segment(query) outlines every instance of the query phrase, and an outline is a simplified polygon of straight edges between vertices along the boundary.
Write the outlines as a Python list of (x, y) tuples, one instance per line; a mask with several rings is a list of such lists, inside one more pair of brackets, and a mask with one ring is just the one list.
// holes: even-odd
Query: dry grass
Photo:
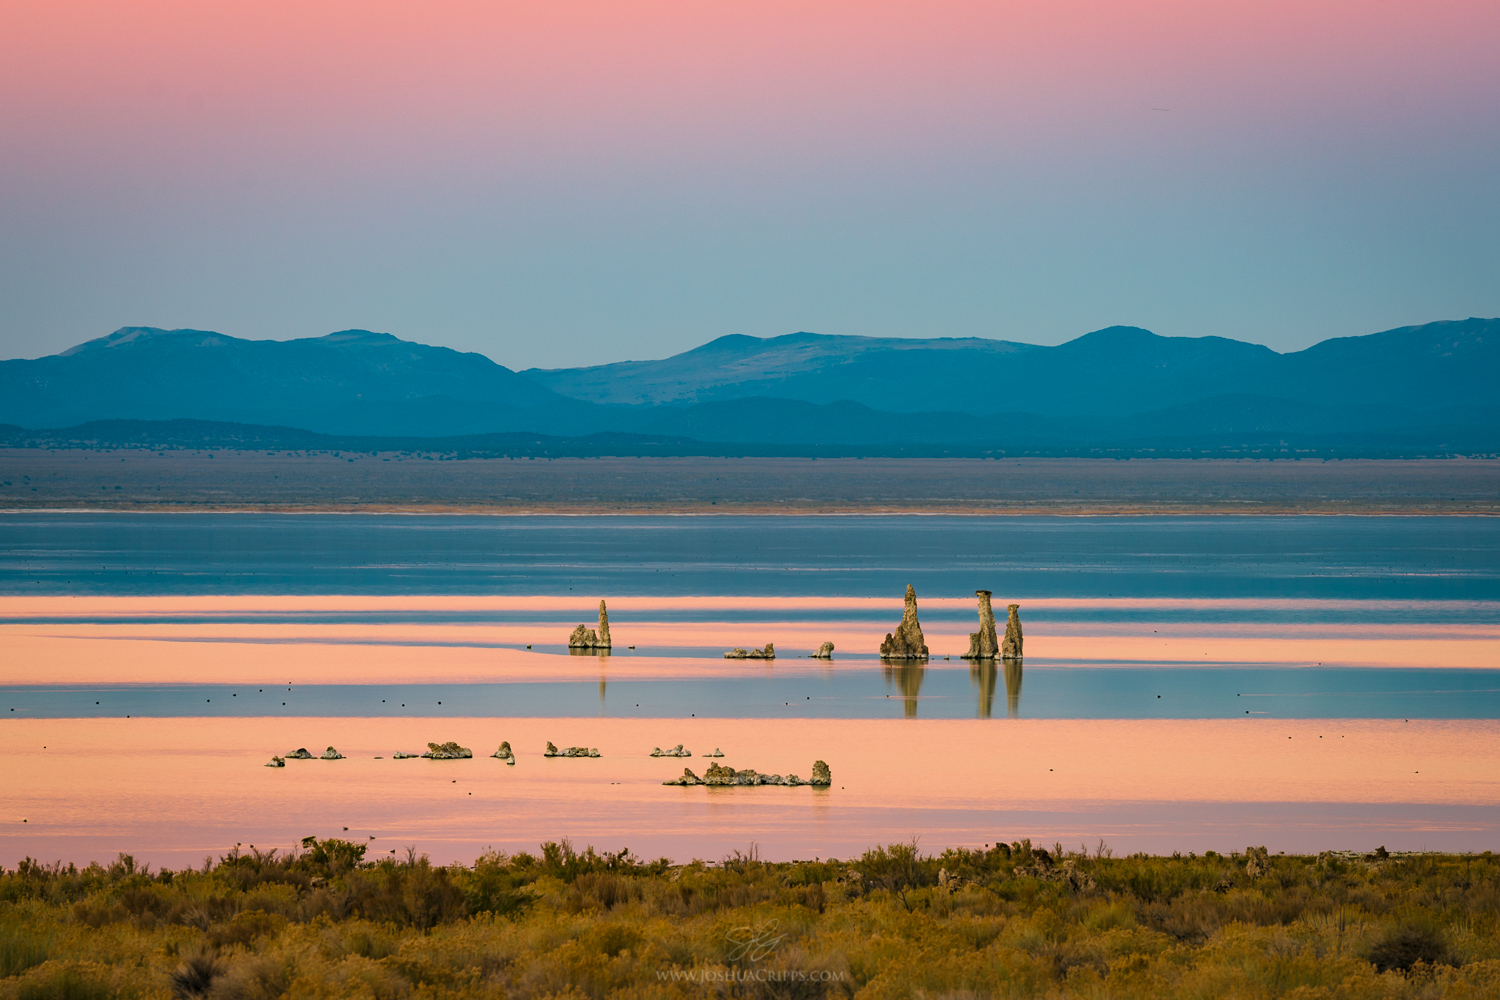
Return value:
[(334, 840), (291, 856), (232, 852), (200, 870), (149, 872), (124, 856), (109, 866), (45, 866), (29, 861), (0, 876), (0, 999), (126, 997), (231, 1000), (348, 996), (384, 1000), (425, 997), (922, 997), (955, 1000), (997, 997), (1161, 998), (1188, 997), (1408, 998), (1500, 996), (1500, 857), (1480, 856), (1154, 857), (1037, 848), (1026, 842), (927, 858), (912, 843), (876, 848), (854, 861), (767, 863), (753, 853), (682, 866), (548, 843), (538, 856), (489, 854), (469, 866), (436, 867), (419, 857), (366, 863), (361, 846)]

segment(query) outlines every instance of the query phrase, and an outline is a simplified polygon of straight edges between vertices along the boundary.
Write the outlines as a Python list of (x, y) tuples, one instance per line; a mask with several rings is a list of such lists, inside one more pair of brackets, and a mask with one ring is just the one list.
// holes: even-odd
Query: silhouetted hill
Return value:
[(605, 433), (565, 437), (522, 432), (438, 437), (370, 436), (323, 434), (296, 428), (194, 420), (149, 421), (110, 420), (51, 430), (32, 430), (0, 423), (0, 447), (23, 448), (138, 450), (251, 451), (302, 453), (404, 453), (462, 458), (479, 457), (577, 457), (647, 455), (707, 455), (703, 443), (659, 436)]
[(1367, 336), (1328, 340), (1299, 353), (1279, 354), (1265, 347), (1216, 337), (1170, 339), (1133, 327), (1110, 327), (1053, 347), (971, 339), (914, 340), (823, 336), (806, 333), (774, 338), (726, 337), (665, 360), (547, 371), (530, 369), (521, 374), (567, 396), (600, 403), (686, 403), (749, 397), (773, 397), (823, 403), (850, 400), (882, 411), (909, 412), (944, 410), (983, 415), (1001, 410), (1060, 416), (1135, 413), (1217, 397), (1256, 396), (1321, 405), (1372, 407), (1392, 404), (1415, 411), (1457, 405), (1491, 406), (1500, 369), (1500, 320), (1471, 319), (1408, 327)]
[(973, 338), (904, 339), (822, 335), (805, 332), (765, 339), (739, 335), (725, 336), (671, 358), (655, 361), (632, 361), (592, 367), (552, 370), (528, 369), (521, 374), (563, 394), (592, 402), (625, 405), (701, 402), (714, 399), (765, 396), (820, 402), (854, 400), (884, 409), (895, 409), (880, 402), (912, 391), (912, 376), (927, 382), (973, 363), (973, 359), (1022, 354), (1043, 349), (1033, 345)]
[[(944, 454), (1241, 453), (1400, 454), (1500, 453), (1500, 407), (1493, 389), (1500, 371), (1500, 320), (1470, 319), (1331, 340), (1291, 355), (1223, 338), (1164, 338), (1133, 327), (1111, 327), (1053, 348), (975, 339), (902, 340), (798, 334), (779, 338), (725, 337), (670, 359), (520, 375), (482, 357), (359, 330), (288, 342), (242, 340), (207, 332), (128, 328), (49, 358), (0, 362), (0, 421), (28, 428), (65, 427), (68, 434), (134, 435), (132, 443), (188, 447), (180, 435), (209, 434), (214, 447), (341, 447), (290, 443), (306, 433), (388, 450), (473, 448), (505, 454), (525, 438), (581, 454), (649, 446), (654, 454)], [(65, 432), (16, 431), (4, 440), (40, 444)]]
[(529, 428), (540, 420), (566, 427), (571, 416), (593, 408), (562, 397), (481, 355), (406, 342), (388, 334), (354, 330), (292, 341), (251, 341), (205, 331), (127, 327), (49, 358), (0, 362), (0, 420), (32, 427), (65, 426), (92, 420), (122, 418), (155, 420), (185, 418), (296, 426), (331, 432), (438, 434)]

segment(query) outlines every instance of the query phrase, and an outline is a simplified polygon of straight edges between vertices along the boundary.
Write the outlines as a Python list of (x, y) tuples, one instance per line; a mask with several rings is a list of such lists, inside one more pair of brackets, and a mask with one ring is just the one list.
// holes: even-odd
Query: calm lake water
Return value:
[[(848, 856), (876, 842), (919, 836), (927, 849), (1018, 839), (1108, 842), (1119, 850), (1395, 848), (1494, 849), (1500, 810), (1500, 518), (1364, 518), (558, 517), (0, 513), (0, 749), (14, 764), (0, 799), (0, 864), (28, 855), (82, 861), (123, 852), (174, 865), (238, 844), (289, 845), (307, 834), (367, 837), (382, 850), (415, 846), (443, 862), (559, 838), (676, 857), (716, 857), (754, 841), (769, 857)], [(1027, 655), (1019, 665), (963, 662), (979, 587), (1022, 607)], [(727, 765), (808, 776), (815, 758), (830, 763), (833, 788), (679, 788), (660, 785), (717, 747)], [(923, 663), (882, 663), (878, 643), (900, 620), (905, 585), (915, 585), (931, 658)], [(599, 598), (608, 599), (615, 647), (609, 655), (568, 655), (566, 635), (579, 621), (593, 625)], [(390, 754), (453, 738), (476, 751), (473, 761), (393, 761)], [(262, 767), (271, 754), (331, 745), (346, 759)], [(597, 760), (544, 759), (546, 741), (599, 747)], [(776, 644), (775, 662), (723, 660), (724, 649)], [(519, 753), (515, 767), (486, 757), (504, 739)], [(696, 754), (685, 761), (648, 755), (680, 742)], [(806, 656), (826, 639), (837, 649), (828, 663)]]

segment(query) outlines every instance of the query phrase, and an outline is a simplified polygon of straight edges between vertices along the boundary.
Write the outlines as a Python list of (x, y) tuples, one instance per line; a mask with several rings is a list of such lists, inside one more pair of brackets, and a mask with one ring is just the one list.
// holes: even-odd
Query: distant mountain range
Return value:
[[(480, 355), (403, 341), (388, 334), (352, 331), (293, 341), (250, 341), (205, 331), (127, 328), (48, 358), (0, 362), (1, 439), (10, 444), (64, 440), (41, 429), (74, 428), (74, 438), (100, 441), (101, 427), (134, 439), (182, 437), (185, 419), (210, 436), (264, 440), (309, 431), (317, 439), (489, 438), (481, 451), (514, 449), (530, 438), (550, 453), (696, 453), (815, 454), (1029, 454), (1148, 453), (1489, 454), (1500, 450), (1500, 320), (1469, 318), (1330, 340), (1293, 354), (1222, 338), (1165, 338), (1137, 328), (1111, 327), (1054, 347), (978, 339), (886, 339), (799, 333), (776, 338), (725, 337), (664, 360), (517, 373)], [(586, 437), (593, 443), (559, 444), (557, 440)]]

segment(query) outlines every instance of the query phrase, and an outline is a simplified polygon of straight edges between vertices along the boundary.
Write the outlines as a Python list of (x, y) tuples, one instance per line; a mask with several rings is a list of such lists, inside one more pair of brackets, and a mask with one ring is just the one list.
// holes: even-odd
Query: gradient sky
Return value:
[(357, 326), (487, 354), (508, 367), (573, 365), (668, 355), (730, 332), (999, 337), (1051, 344), (1118, 322), (1179, 336), (1223, 335), (1288, 349), (1411, 323), (1500, 313), (1500, 5), (1490, 0), (927, 0), (575, 0), (414, 2), (238, 0), (0, 0), (0, 357), (39, 357), (125, 325), (188, 326), (277, 340)]

